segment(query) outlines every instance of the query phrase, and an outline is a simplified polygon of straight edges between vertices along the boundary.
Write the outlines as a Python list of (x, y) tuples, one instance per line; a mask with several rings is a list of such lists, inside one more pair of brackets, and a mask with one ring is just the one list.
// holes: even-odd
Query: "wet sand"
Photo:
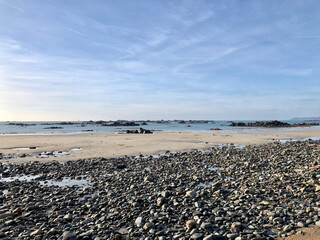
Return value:
[[(271, 142), (281, 139), (300, 139), (308, 137), (320, 137), (320, 129), (300, 128), (295, 131), (263, 131), (251, 133), (226, 133), (219, 131), (215, 131), (203, 133), (185, 132), (156, 132), (153, 134), (118, 134), (109, 132), (101, 133), (89, 133), (62, 135), (4, 135), (0, 136), (0, 153), (5, 154), (17, 154), (38, 155), (42, 152), (59, 151), (68, 152), (68, 155), (57, 157), (42, 158), (34, 157), (29, 157), (13, 159), (8, 160), (12, 162), (45, 161), (57, 160), (60, 161), (65, 161), (81, 159), (85, 158), (102, 157), (106, 158), (135, 155), (147, 155), (158, 154), (167, 151), (177, 152), (178, 151), (188, 151), (194, 149), (208, 149), (217, 144), (233, 144), (248, 145), (253, 144), (257, 145)], [(31, 147), (36, 147), (36, 149), (27, 149)], [(70, 151), (78, 148), (82, 150)]]

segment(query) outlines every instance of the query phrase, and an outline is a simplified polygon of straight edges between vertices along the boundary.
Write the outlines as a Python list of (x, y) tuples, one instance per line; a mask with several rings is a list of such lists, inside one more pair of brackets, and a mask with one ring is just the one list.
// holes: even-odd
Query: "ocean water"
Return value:
[[(166, 131), (191, 132), (212, 132), (210, 128), (218, 128), (223, 130), (223, 132), (250, 132), (259, 130), (266, 131), (274, 130), (274, 128), (243, 127), (231, 127), (229, 126), (232, 121), (221, 121), (207, 120), (200, 121), (184, 120), (184, 123), (180, 120), (166, 121), (161, 121), (134, 121), (141, 126), (103, 126), (94, 122), (87, 122), (79, 121), (67, 122), (68, 124), (61, 124), (61, 122), (49, 122), (47, 121), (43, 122), (39, 121), (27, 122), (0, 122), (0, 134), (63, 134), (87, 132), (118, 132), (142, 128), (151, 130)], [(291, 120), (283, 121), (291, 124), (296, 123), (302, 123), (306, 121), (299, 120), (295, 121)], [(287, 131), (296, 130), (296, 128), (282, 128)], [(303, 127), (306, 128), (313, 128), (320, 129), (319, 125), (311, 127)], [(115, 121), (106, 121), (105, 124), (111, 124)], [(257, 120), (250, 120), (252, 121), (240, 121), (242, 122), (254, 122)], [(234, 119), (234, 122), (241, 122), (239, 121)], [(148, 125), (141, 125), (144, 122)], [(47, 129), (52, 127), (57, 129)]]

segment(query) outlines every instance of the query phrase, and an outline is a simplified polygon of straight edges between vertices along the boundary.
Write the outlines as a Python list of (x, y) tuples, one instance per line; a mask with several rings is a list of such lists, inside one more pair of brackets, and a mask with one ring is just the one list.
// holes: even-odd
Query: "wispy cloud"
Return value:
[(89, 38), (88, 35), (82, 33), (76, 30), (69, 28), (64, 28), (67, 30), (77, 35), (87, 38)]
[(18, 7), (18, 6), (3, 0), (0, 0), (0, 3), (4, 4), (16, 10), (18, 10), (18, 11), (23, 13), (24, 11), (24, 9), (20, 7)]
[[(7, 23), (0, 26), (0, 115), (12, 119), (18, 116), (22, 119), (39, 118), (50, 120), (56, 115), (71, 119), (104, 118), (108, 119), (127, 118), (213, 118), (228, 119), (245, 118), (290, 118), (297, 113), (311, 115), (319, 110), (316, 102), (320, 102), (319, 87), (319, 59), (315, 53), (320, 50), (318, 45), (306, 43), (300, 39), (315, 39), (320, 38), (317, 34), (311, 35), (319, 25), (320, 17), (313, 10), (320, 6), (317, 2), (307, 5), (302, 10), (300, 4), (290, 3), (289, 10), (284, 2), (278, 5), (250, 2), (243, 4), (236, 1), (232, 4), (207, 1), (188, 1), (174, 2), (143, 1), (143, 4), (128, 4), (118, 1), (105, 5), (103, 1), (99, 1), (95, 4), (73, 0), (67, 1), (58, 0), (48, 4), (47, 0), (35, 3), (31, 2), (0, 0), (1, 20)], [(20, 14), (8, 11), (9, 8), (24, 13)], [(32, 12), (25, 10), (31, 8)], [(289, 11), (278, 11), (284, 9)]]

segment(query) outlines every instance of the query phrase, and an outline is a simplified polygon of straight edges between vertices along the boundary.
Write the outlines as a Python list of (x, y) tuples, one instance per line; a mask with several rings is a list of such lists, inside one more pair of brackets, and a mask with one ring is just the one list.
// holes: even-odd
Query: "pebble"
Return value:
[[(320, 184), (319, 160), (320, 156), (320, 141), (311, 140), (306, 142), (271, 143), (259, 146), (248, 146), (243, 149), (232, 147), (214, 147), (210, 150), (175, 153), (171, 153), (155, 158), (151, 156), (114, 158), (110, 159), (99, 158), (83, 159), (61, 163), (54, 161), (19, 164), (0, 162), (0, 236), (9, 239), (173, 239), (181, 240), (186, 239), (220, 240), (225, 239), (272, 239), (278, 236), (283, 237), (298, 232), (300, 228), (315, 224), (320, 227), (320, 196), (317, 188)], [(66, 178), (77, 184), (61, 186)], [(21, 176), (34, 176), (30, 181), (22, 180)], [(4, 181), (8, 177), (16, 177), (16, 181)], [(54, 181), (60, 184), (48, 186)]]
[(138, 227), (142, 227), (144, 224), (144, 219), (142, 217), (138, 217), (135, 221), (135, 225)]
[(189, 220), (186, 222), (186, 226), (188, 230), (190, 230), (194, 228), (195, 228), (196, 224), (197, 224), (195, 220), (191, 219), (193, 220)]

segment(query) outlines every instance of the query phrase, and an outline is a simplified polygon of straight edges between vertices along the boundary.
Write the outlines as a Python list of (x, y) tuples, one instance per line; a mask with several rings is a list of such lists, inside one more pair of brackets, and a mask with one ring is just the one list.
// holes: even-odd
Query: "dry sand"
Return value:
[[(319, 240), (320, 238), (320, 227), (316, 226), (312, 226), (312, 227), (297, 229), (298, 233), (295, 234), (287, 237), (284, 239), (289, 240)], [(278, 240), (282, 240), (284, 238), (278, 238)]]
[[(12, 162), (43, 161), (57, 160), (61, 161), (76, 160), (82, 158), (105, 157), (105, 158), (116, 157), (127, 155), (137, 155), (141, 154), (145, 155), (156, 154), (166, 151), (186, 151), (194, 149), (207, 149), (211, 147), (215, 144), (239, 144), (243, 145), (254, 144), (262, 144), (272, 142), (276, 139), (300, 139), (306, 137), (320, 137), (320, 129), (302, 128), (295, 131), (263, 131), (251, 133), (227, 133), (215, 131), (205, 133), (183, 132), (156, 132), (153, 134), (118, 134), (109, 132), (99, 133), (89, 133), (65, 135), (4, 135), (0, 136), (0, 153), (7, 154), (12, 153), (37, 155), (41, 152), (46, 151), (69, 151), (76, 148), (83, 149), (79, 151), (71, 151), (68, 155), (60, 157), (41, 158), (29, 157), (9, 160)], [(26, 148), (33, 147), (37, 147), (37, 149), (27, 149), (17, 150), (12, 148), (25, 147)]]

